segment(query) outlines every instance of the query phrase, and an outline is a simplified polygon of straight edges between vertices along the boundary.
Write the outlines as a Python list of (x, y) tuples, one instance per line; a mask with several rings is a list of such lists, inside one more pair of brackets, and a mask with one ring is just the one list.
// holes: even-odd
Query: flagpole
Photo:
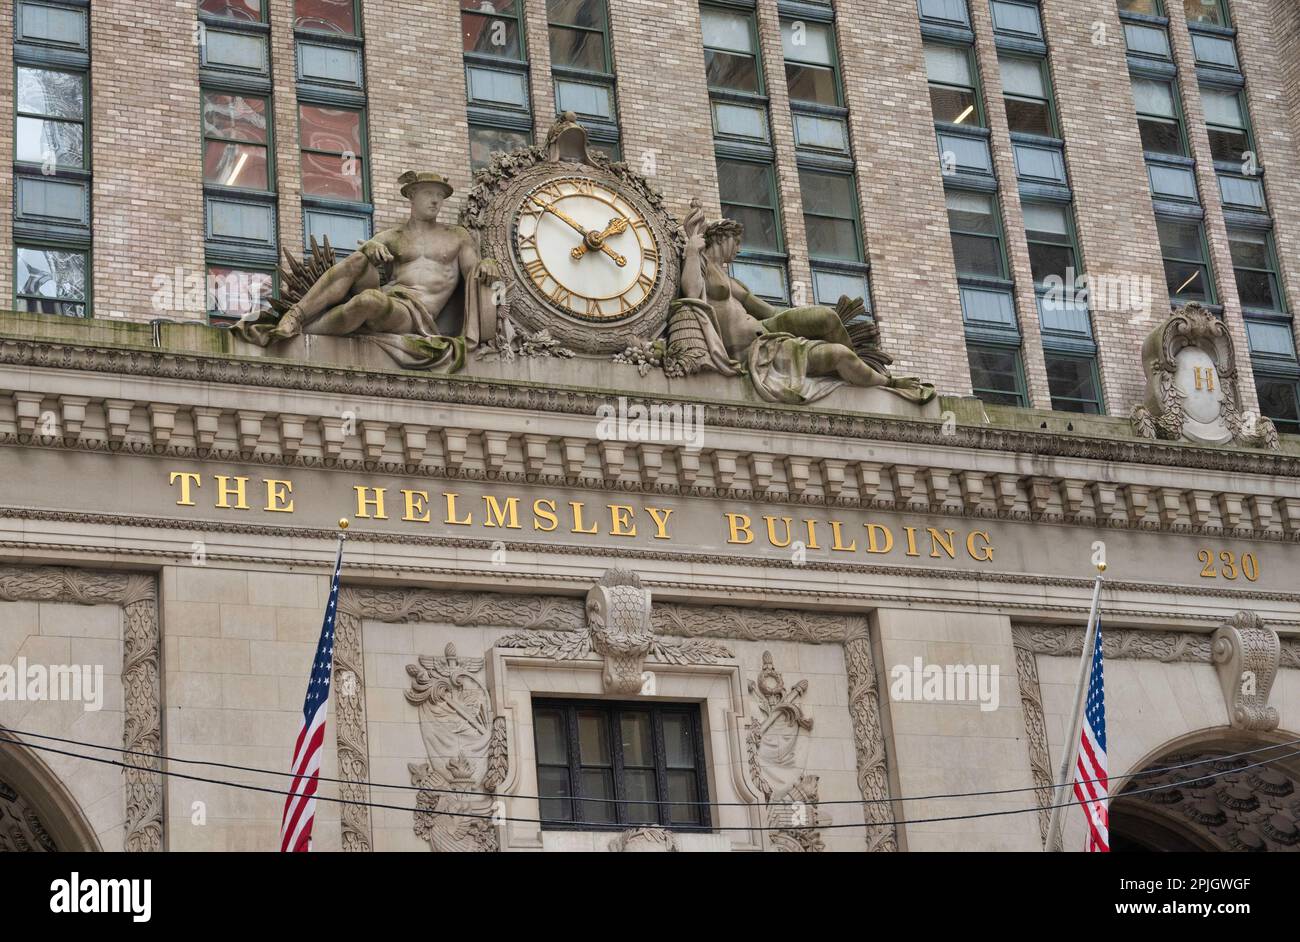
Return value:
[[(341, 557), (345, 541), (347, 537), (347, 530), (349, 526), (349, 518), (344, 517), (338, 520), (339, 534), (336, 549), (336, 568), (341, 562)], [(314, 843), (314, 835), (308, 837), (307, 851), (311, 853)], [(331, 675), (333, 675), (333, 665), (331, 662)]]
[(1092, 660), (1095, 641), (1100, 594), (1106, 563), (1097, 564), (1098, 573), (1095, 581), (1076, 685), (1074, 708), (1065, 744), (1066, 750), (1053, 791), (1053, 805), (1045, 847), (1047, 852), (1059, 852), (1063, 850), (1063, 830), (1065, 803), (1056, 796), (1056, 788), (1064, 788), (1067, 797), (1073, 784), (1073, 770), (1077, 762), (1088, 675)]

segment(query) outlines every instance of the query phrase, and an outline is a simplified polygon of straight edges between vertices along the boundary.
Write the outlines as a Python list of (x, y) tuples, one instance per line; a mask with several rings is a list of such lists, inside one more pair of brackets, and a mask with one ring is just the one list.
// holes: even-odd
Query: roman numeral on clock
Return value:
[(556, 305), (568, 307), (572, 298), (572, 293), (567, 289), (561, 285), (557, 285), (555, 291), (549, 295), (551, 301)]
[(548, 273), (544, 262), (540, 258), (530, 262), (525, 265), (525, 271), (528, 276), (536, 282), (543, 280), (547, 277)]

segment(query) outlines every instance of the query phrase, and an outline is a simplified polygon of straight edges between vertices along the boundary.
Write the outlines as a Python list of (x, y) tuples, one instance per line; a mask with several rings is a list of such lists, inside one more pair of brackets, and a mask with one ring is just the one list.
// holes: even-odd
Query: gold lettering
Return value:
[(246, 500), (246, 492), (245, 488), (248, 477), (235, 477), (236, 486), (232, 487), (227, 483), (232, 479), (222, 475), (216, 475), (218, 493), (217, 508), (232, 508), (229, 499), (232, 495), (238, 500), (233, 509), (249, 509)]
[(813, 519), (805, 519), (804, 522), (806, 526), (808, 537), (806, 548), (814, 550), (821, 548), (817, 542), (815, 529), (817, 521)]
[[(768, 538), (771, 545), (777, 548), (782, 548), (790, 546), (792, 539), (790, 530), (792, 519), (788, 517), (777, 518), (772, 516), (764, 516), (766, 522)], [(779, 519), (784, 522), (784, 542), (778, 542), (775, 530), (775, 522)]]
[(571, 533), (593, 534), (597, 533), (597, 526), (593, 523), (589, 529), (583, 529), (583, 517), (582, 512), (584, 506), (582, 502), (570, 501), (569, 505), (572, 511), (572, 524)]
[[(534, 529), (544, 532), (551, 532), (558, 528), (558, 518), (555, 512), (556, 506), (555, 501), (548, 499), (536, 499), (533, 505), (533, 511), (535, 518), (533, 523)], [(540, 524), (537, 518), (550, 522), (549, 528)], [(543, 505), (549, 505), (549, 510), (543, 510)]]
[[(384, 500), (385, 488), (372, 488), (364, 486), (353, 486), (357, 496), (357, 509), (356, 516), (360, 518), (371, 518), (368, 508), (373, 505), (375, 511), (373, 515), (374, 519), (388, 519), (384, 507)], [(373, 498), (366, 495), (372, 491), (376, 494)]]
[(841, 521), (831, 521), (833, 541), (832, 550), (839, 551), (852, 552), (856, 550), (856, 539), (847, 548), (842, 544)]
[(265, 510), (271, 512), (277, 512), (294, 513), (294, 502), (292, 498), (292, 482), (284, 480), (263, 479), (267, 493)]
[[(751, 523), (751, 518), (744, 514), (726, 513), (730, 532), (728, 543), (744, 545), (753, 542), (753, 535), (750, 529)], [(738, 537), (742, 531), (746, 535), (743, 540)]]
[(635, 512), (632, 506), (624, 505), (612, 505), (607, 505), (611, 518), (611, 535), (616, 536), (634, 537), (636, 533), (636, 528), (631, 519)]
[[(883, 554), (890, 552), (894, 543), (894, 539), (892, 533), (887, 527), (872, 523), (865, 524), (868, 534), (868, 553)], [(879, 543), (878, 534), (883, 534), (883, 546)]]
[(472, 513), (467, 513), (463, 519), (456, 519), (456, 499), (459, 495), (457, 493), (447, 492), (444, 495), (446, 503), (446, 516), (445, 523), (452, 525), (459, 525), (468, 526), (472, 524)]
[(671, 509), (663, 509), (652, 507), (647, 507), (646, 510), (652, 518), (657, 528), (655, 539), (662, 539), (667, 540), (671, 539), (667, 531), (667, 526), (669, 518), (674, 511)]
[(521, 529), (517, 521), (517, 510), (518, 498), (514, 497), (507, 498), (504, 508), (500, 505), (495, 497), (491, 495), (484, 495), (485, 507), (484, 527), (502, 527), (510, 529)]
[[(992, 560), (994, 548), (987, 533), (983, 531), (972, 531), (966, 541), (967, 551), (974, 560), (984, 562)], [(976, 537), (982, 538), (984, 545), (977, 551), (975, 544)]]
[(950, 559), (955, 558), (954, 539), (954, 532), (951, 528), (944, 531), (947, 535), (946, 541), (935, 528), (927, 528), (930, 537), (931, 547), (930, 558), (940, 558), (938, 548), (942, 547)]
[(431, 516), (428, 506), (428, 492), (421, 490), (414, 490), (404, 489), (400, 492), (404, 495), (405, 511), (402, 517), (403, 521), (416, 522), (431, 522)]
[(191, 484), (195, 487), (201, 487), (200, 473), (191, 472), (171, 472), (169, 478), (169, 486), (175, 484), (178, 479), (181, 483), (181, 496), (175, 503), (180, 506), (195, 506), (191, 493)]
[(903, 528), (906, 532), (908, 549), (906, 555), (910, 557), (915, 557), (921, 555), (916, 551), (915, 528), (909, 526)]

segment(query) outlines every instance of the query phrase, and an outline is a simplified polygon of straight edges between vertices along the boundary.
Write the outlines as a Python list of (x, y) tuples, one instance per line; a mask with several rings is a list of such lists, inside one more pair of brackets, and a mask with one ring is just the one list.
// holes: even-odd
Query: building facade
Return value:
[[(1300, 297), (1300, 9), (1285, 0), (462, 0), (459, 6), (386, 0), (209, 0), (158, 6), (115, 0), (15, 0), (0, 21), (0, 69), (14, 131), (0, 142), (0, 294), (0, 463), (0, 668), (0, 731), (0, 822), (6, 849), (275, 850), (282, 806), (283, 776), (328, 593), (340, 517), (348, 519), (315, 847), (334, 850), (1042, 850), (1099, 562), (1116, 849), (1288, 850), (1300, 847), (1300, 592), (1300, 378), (1294, 316)], [(726, 304), (799, 313), (737, 353)], [(97, 696), (55, 696), (55, 667), (98, 668)], [(862, 359), (827, 367), (829, 324)], [(1084, 817), (1071, 808), (1064, 845), (1083, 847)], [(712, 254), (738, 232), (725, 284)], [(432, 192), (441, 228), (419, 213)]]

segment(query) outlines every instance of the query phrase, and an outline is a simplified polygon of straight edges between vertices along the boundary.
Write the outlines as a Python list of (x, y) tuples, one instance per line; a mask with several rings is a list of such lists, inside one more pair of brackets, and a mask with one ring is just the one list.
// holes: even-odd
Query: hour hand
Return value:
[(571, 257), (576, 260), (584, 256), (589, 249), (600, 249), (610, 256), (620, 268), (626, 265), (626, 258), (612, 250), (605, 242), (608, 237), (625, 232), (629, 225), (626, 219), (620, 216), (610, 220), (607, 226), (603, 231), (598, 233), (590, 232), (586, 233), (582, 242), (571, 251)]

